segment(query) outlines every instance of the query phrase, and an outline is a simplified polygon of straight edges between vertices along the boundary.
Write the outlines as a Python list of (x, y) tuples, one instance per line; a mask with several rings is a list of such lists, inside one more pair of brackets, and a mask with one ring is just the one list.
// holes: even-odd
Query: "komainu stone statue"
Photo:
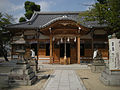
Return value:
[(104, 60), (102, 58), (102, 53), (100, 51), (96, 50), (95, 49), (93, 56), (93, 62), (91, 67), (91, 71), (94, 72), (100, 73), (101, 72), (104, 70), (105, 66)]
[(100, 51), (96, 50), (96, 52), (93, 52), (97, 55), (95, 56), (94, 54), (93, 59), (93, 65), (105, 65), (104, 60), (102, 58), (102, 53)]

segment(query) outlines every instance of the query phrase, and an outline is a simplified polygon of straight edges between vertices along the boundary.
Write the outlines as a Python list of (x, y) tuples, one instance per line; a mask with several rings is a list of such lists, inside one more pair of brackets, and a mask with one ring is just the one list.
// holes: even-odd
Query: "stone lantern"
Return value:
[(22, 47), (15, 51), (18, 53), (18, 57), (19, 57), (16, 64), (12, 70), (11, 71), (9, 76), (8, 77), (8, 84), (11, 86), (16, 85), (14, 86), (19, 85), (31, 85), (35, 82), (37, 78), (36, 79), (35, 71), (34, 73), (32, 68), (31, 68), (29, 63), (27, 62), (29, 61), (24, 59), (25, 50), (24, 46), (25, 48), (26, 41), (24, 39), (23, 35), (21, 35), (19, 40), (15, 41), (14, 44), (16, 44), (20, 46), (20, 47)]

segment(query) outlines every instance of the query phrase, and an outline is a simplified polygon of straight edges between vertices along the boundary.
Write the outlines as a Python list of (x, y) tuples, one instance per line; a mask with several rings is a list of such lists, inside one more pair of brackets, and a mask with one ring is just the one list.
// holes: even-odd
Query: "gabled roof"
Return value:
[[(34, 12), (33, 16), (32, 17), (29, 21), (21, 23), (14, 24), (8, 25), (5, 27), (11, 29), (15, 28), (13, 29), (19, 29), (17, 28), (21, 29), (19, 28), (23, 29), (21, 28), (28, 29), (43, 28), (51, 24), (52, 23), (56, 22), (54, 21), (63, 20), (71, 20), (77, 22), (83, 21), (83, 18), (79, 18), (79, 13), (81, 12)], [(89, 21), (87, 22), (83, 23), (85, 24), (80, 24), (82, 25), (89, 28), (94, 27), (103, 27), (107, 26), (105, 24), (103, 25), (98, 24), (98, 22), (96, 21)]]

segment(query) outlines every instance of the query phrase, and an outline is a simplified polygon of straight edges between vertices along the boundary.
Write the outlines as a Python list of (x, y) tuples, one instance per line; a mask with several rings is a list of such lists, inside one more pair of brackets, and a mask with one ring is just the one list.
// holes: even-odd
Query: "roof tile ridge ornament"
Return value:
[(27, 21), (28, 23), (26, 24), (31, 25), (38, 14), (37, 11), (34, 11), (34, 12), (31, 18), (29, 18), (31, 19)]
[(31, 25), (34, 19), (35, 18), (36, 18), (37, 13), (38, 15), (37, 11), (34, 11), (34, 12), (31, 18), (29, 18), (31, 19), (24, 22), (20, 22), (15, 24), (10, 24), (6, 25), (6, 27), (9, 26), (11, 26), (23, 24), (28, 23), (26, 24)]
[(36, 11), (35, 10), (31, 18), (29, 18), (31, 19), (27, 21), (32, 21), (33, 17), (36, 15)]
[[(24, 22), (21, 22), (13, 24), (9, 24), (5, 26), (11, 26), (23, 24), (28, 23), (26, 24), (31, 25), (33, 20), (36, 16), (34, 15), (37, 15), (37, 11), (34, 11), (34, 12), (31, 18), (29, 18), (31, 19)], [(35, 16), (35, 17), (34, 18), (34, 16)]]

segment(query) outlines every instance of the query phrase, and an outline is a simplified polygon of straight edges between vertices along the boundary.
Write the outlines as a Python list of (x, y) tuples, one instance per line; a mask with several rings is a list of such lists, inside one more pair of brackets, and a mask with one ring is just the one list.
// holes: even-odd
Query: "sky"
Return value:
[[(46, 12), (55, 11), (59, 12), (60, 11), (84, 11), (89, 9), (89, 5), (91, 5), (95, 3), (97, 1), (95, 0), (29, 0), (30, 1), (36, 2), (35, 3), (40, 5), (41, 7), (41, 11)], [(28, 0), (26, 0), (0, 0), (0, 12), (7, 13), (11, 15), (13, 15), (14, 18), (16, 18), (15, 20), (17, 23), (19, 19), (22, 15), (23, 17), (25, 13), (24, 5), (24, 2)]]

